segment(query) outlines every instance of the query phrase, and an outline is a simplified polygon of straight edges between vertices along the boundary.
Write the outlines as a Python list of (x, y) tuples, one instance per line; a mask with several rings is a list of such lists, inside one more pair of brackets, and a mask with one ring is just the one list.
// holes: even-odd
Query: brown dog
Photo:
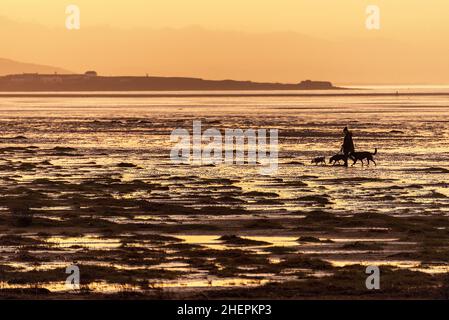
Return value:
[(377, 165), (373, 158), (373, 156), (377, 154), (377, 148), (375, 148), (375, 152), (374, 153), (366, 152), (354, 152), (349, 155), (349, 159), (350, 158), (354, 161), (353, 164), (353, 165), (357, 164), (355, 163), (360, 160), (362, 162), (362, 166), (364, 165), (363, 160), (366, 159), (369, 166), (369, 162), (371, 161), (376, 165)]
[(325, 159), (325, 157), (317, 157), (313, 159), (312, 159), (311, 163), (316, 165), (322, 163), (322, 164), (326, 164)]
[(345, 156), (342, 154), (337, 154), (333, 156), (329, 159), (329, 163), (335, 165), (335, 164), (345, 160)]

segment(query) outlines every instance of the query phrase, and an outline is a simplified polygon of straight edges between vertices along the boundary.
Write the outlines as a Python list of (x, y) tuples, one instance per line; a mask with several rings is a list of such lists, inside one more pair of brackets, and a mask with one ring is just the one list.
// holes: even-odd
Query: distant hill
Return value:
[(52, 74), (56, 73), (65, 74), (69, 74), (73, 73), (64, 69), (52, 66), (42, 65), (12, 61), (14, 60), (0, 58), (0, 75), (16, 74), (29, 73), (37, 73)]
[(0, 91), (108, 91), (166, 91), (215, 90), (319, 90), (340, 89), (333, 86), (331, 82), (325, 81), (314, 81), (308, 80), (297, 83), (267, 83), (247, 81), (223, 80), (207, 80), (196, 78), (174, 77), (151, 77), (153, 76), (141, 77), (118, 76), (108, 77), (98, 76), (95, 71), (90, 71), (83, 74), (73, 74), (69, 75), (55, 74), (42, 74), (32, 73), (12, 75), (0, 77)]

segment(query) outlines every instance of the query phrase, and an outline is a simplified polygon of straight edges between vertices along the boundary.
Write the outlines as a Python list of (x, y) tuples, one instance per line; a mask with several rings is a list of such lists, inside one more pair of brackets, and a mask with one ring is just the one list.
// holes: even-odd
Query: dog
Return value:
[(377, 165), (373, 158), (373, 156), (377, 154), (377, 148), (375, 148), (375, 152), (374, 153), (366, 152), (354, 152), (349, 155), (349, 159), (350, 157), (353, 161), (353, 164), (354, 166), (359, 159), (362, 163), (362, 167), (364, 165), (363, 161), (365, 158), (368, 162), (368, 166), (371, 160), (375, 165)]
[(321, 163), (324, 164), (326, 164), (325, 159), (325, 157), (317, 157), (313, 159), (312, 159), (311, 163), (317, 165)]
[(329, 163), (335, 165), (335, 164), (345, 160), (345, 156), (342, 154), (337, 154), (333, 156), (329, 159)]

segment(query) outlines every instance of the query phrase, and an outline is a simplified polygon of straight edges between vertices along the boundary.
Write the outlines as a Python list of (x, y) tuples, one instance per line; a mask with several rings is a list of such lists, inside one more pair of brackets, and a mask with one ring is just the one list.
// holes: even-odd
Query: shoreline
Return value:
[(201, 98), (216, 97), (376, 97), (407, 96), (411, 97), (424, 96), (449, 96), (449, 92), (436, 92), (432, 93), (426, 92), (396, 93), (247, 93), (228, 93), (230, 94), (222, 93), (181, 93), (177, 94), (171, 93), (119, 93), (115, 94), (111, 92), (97, 93), (82, 92), (70, 93), (40, 93), (36, 92), (26, 93), (10, 93), (12, 92), (4, 93), (0, 92), (0, 98), (192, 98), (197, 97)]

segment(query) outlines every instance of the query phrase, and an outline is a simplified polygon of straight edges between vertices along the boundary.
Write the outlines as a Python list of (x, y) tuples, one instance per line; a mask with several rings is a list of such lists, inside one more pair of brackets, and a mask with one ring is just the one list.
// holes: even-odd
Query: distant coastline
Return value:
[(15, 98), (103, 98), (107, 97), (120, 98), (167, 98), (212, 97), (328, 97), (357, 96), (361, 97), (378, 96), (449, 96), (449, 91), (437, 89), (431, 92), (418, 92), (420, 90), (406, 91), (393, 87), (387, 91), (381, 92), (372, 88), (338, 87), (327, 81), (316, 81), (306, 80), (296, 84), (282, 83), (269, 83), (246, 81), (224, 80), (207, 80), (196, 78), (172, 77), (158, 77), (114, 76), (108, 77), (98, 76), (95, 71), (90, 71), (83, 74), (50, 74), (28, 73), (0, 76), (0, 98), (10, 97)]
[(345, 88), (335, 87), (330, 81), (316, 81), (306, 80), (296, 84), (286, 83), (275, 83), (228, 80), (206, 80), (198, 78), (178, 77), (162, 77), (146, 76), (142, 77), (132, 76), (100, 76), (94, 71), (89, 71), (84, 74), (47, 74), (29, 73), (8, 75), (0, 77), (0, 92), (90, 92), (143, 91), (251, 91), (274, 90), (283, 90), (287, 91), (296, 90), (336, 90)]
[(344, 91), (339, 93), (334, 91), (327, 93), (314, 93), (306, 92), (302, 93), (296, 92), (272, 92), (266, 91), (254, 92), (248, 91), (244, 93), (231, 91), (227, 92), (209, 93), (198, 91), (198, 93), (175, 93), (121, 92), (80, 92), (23, 92), (25, 91), (10, 92), (0, 91), (0, 98), (207, 98), (232, 97), (236, 98), (241, 97), (325, 97), (389, 97), (393, 96), (404, 97), (429, 96), (444, 96), (449, 97), (449, 92), (436, 92), (432, 93), (424, 92), (414, 92), (397, 94), (392, 92), (390, 93), (381, 93), (369, 91), (363, 93), (358, 91), (357, 93)]

